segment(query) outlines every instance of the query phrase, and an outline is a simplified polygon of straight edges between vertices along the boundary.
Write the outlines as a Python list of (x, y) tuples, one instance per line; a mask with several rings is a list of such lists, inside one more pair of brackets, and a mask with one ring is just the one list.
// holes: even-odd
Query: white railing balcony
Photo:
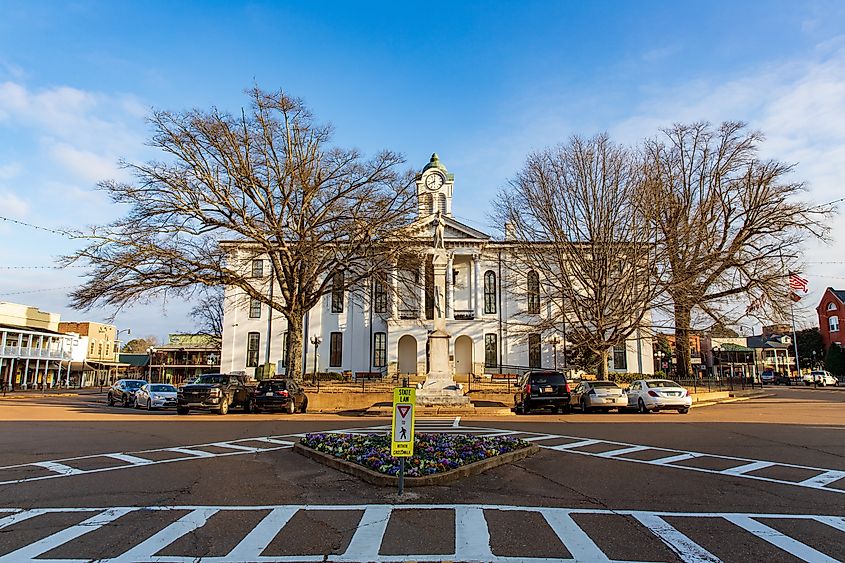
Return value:
[(475, 314), (473, 310), (455, 310), (454, 315), (454, 320), (474, 320)]

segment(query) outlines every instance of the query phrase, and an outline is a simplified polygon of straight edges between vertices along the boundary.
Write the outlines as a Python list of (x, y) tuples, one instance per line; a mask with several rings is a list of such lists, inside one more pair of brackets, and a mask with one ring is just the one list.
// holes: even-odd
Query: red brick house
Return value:
[(845, 331), (845, 326), (842, 326), (845, 321), (845, 290), (838, 290), (828, 287), (822, 297), (817, 309), (819, 328), (826, 350), (833, 343), (837, 344), (841, 346), (845, 341), (843, 334)]

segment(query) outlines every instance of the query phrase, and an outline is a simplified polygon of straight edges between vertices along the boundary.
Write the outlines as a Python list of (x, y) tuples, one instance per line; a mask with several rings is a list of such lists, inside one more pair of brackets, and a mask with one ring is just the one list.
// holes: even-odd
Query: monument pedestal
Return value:
[(442, 330), (435, 330), (429, 336), (429, 370), (422, 388), (418, 390), (416, 396), (417, 404), (421, 406), (439, 406), (462, 407), (470, 406), (470, 400), (457, 385), (454, 381), (449, 365), (448, 356), (450, 334)]

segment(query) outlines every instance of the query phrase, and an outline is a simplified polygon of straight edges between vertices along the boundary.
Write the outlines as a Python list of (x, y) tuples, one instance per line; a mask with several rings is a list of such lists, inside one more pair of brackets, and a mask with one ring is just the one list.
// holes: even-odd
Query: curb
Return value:
[(716, 401), (708, 401), (691, 404), (691, 408), (710, 406), (718, 404), (722, 404), (746, 401), (748, 400), (773, 396), (773, 394), (767, 393), (758, 393), (758, 394), (736, 397), (729, 397), (725, 399)]
[[(404, 477), (404, 487), (432, 486), (456, 481), (463, 478), (480, 474), (495, 467), (524, 459), (538, 452), (540, 447), (535, 444), (531, 444), (527, 447), (453, 469), (443, 473), (418, 477)], [(398, 486), (398, 477), (379, 473), (348, 461), (315, 450), (299, 443), (295, 443), (293, 449), (294, 451), (339, 471), (355, 476), (368, 483), (379, 486), (390, 487)]]

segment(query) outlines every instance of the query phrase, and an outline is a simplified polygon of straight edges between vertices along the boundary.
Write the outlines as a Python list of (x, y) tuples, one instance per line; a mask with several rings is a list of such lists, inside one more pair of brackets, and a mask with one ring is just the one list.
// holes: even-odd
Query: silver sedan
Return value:
[(150, 383), (144, 385), (135, 392), (134, 408), (145, 408), (150, 411), (157, 408), (176, 407), (176, 400), (177, 390), (173, 385), (165, 384), (154, 384)]
[(592, 409), (607, 411), (615, 408), (620, 412), (628, 406), (628, 401), (621, 387), (616, 383), (609, 381), (581, 381), (580, 383), (571, 394), (570, 402), (573, 407), (580, 408), (582, 412), (587, 412)]

